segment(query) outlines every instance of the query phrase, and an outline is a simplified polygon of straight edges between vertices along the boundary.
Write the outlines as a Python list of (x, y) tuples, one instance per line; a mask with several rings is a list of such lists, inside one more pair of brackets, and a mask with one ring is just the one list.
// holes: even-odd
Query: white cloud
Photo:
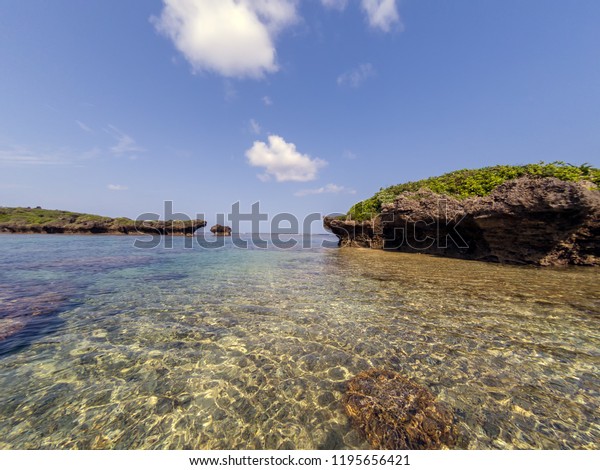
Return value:
[(84, 123), (78, 120), (75, 121), (79, 128), (84, 131), (90, 133), (94, 131), (88, 126)]
[(107, 187), (109, 190), (114, 191), (124, 191), (128, 189), (128, 187), (126, 186), (121, 185), (117, 184), (108, 184)]
[(349, 86), (355, 88), (359, 87), (361, 84), (369, 78), (375, 75), (375, 70), (371, 63), (365, 63), (359, 65), (359, 66), (338, 76), (337, 81), (338, 85), (343, 86)]
[(296, 5), (298, 0), (163, 0), (164, 7), (159, 18), (151, 19), (157, 30), (170, 39), (191, 65), (194, 71), (211, 71), (227, 77), (244, 77), (261, 78), (266, 73), (272, 73), (278, 70), (276, 58), (275, 39), (278, 33), (298, 20)]
[(249, 127), (252, 133), (257, 134), (257, 135), (261, 133), (261, 127), (259, 123), (255, 120), (254, 119), (250, 119), (249, 123)]
[(130, 136), (121, 131), (115, 127), (109, 124), (107, 132), (113, 136), (117, 141), (117, 142), (114, 146), (110, 147), (110, 151), (114, 154), (120, 156), (126, 154), (131, 154), (145, 151), (145, 149), (138, 145), (134, 139)]
[(374, 28), (378, 28), (385, 32), (389, 32), (395, 23), (399, 23), (400, 19), (396, 4), (396, 0), (361, 0), (362, 7), (366, 12), (369, 25)]
[(347, 5), (347, 0), (321, 0), (321, 2), (326, 8), (335, 9), (341, 11), (345, 9)]
[(272, 106), (273, 104), (273, 103), (272, 99), (268, 96), (264, 96), (262, 99), (262, 100), (266, 107), (267, 106)]
[(345, 150), (343, 153), (343, 157), (350, 160), (354, 160), (358, 158), (356, 154), (353, 152), (349, 150)]
[(357, 192), (353, 189), (345, 188), (345, 187), (330, 183), (322, 187), (314, 189), (307, 189), (301, 190), (295, 193), (295, 196), (303, 197), (303, 196), (323, 194), (328, 193), (333, 194), (346, 193), (350, 194), (354, 194)]
[(318, 170), (327, 165), (326, 161), (316, 158), (312, 159), (309, 155), (299, 153), (293, 143), (287, 143), (282, 137), (275, 135), (268, 136), (268, 144), (264, 142), (255, 141), (252, 147), (246, 152), (246, 156), (250, 165), (265, 168), (266, 172), (258, 177), (264, 182), (268, 177), (273, 176), (278, 182), (289, 181), (298, 181), (302, 182), (314, 180), (317, 176)]

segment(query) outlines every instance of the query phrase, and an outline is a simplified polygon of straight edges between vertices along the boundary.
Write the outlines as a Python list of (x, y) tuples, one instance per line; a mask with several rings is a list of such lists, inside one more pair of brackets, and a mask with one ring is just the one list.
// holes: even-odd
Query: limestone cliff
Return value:
[(570, 182), (552, 178), (523, 177), (503, 183), (486, 196), (469, 198), (461, 200), (425, 189), (401, 194), (390, 204), (384, 204), (380, 213), (371, 219), (360, 222), (327, 217), (324, 221), (324, 227), (339, 237), (340, 246), (356, 246), (430, 254), (458, 258), (506, 263), (543, 265), (600, 265), (600, 192), (591, 182)]

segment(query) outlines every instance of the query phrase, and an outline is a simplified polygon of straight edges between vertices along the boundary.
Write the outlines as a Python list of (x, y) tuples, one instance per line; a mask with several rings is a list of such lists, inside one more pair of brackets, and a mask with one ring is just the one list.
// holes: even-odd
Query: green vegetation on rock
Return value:
[(449, 195), (461, 199), (476, 196), (485, 196), (492, 192), (495, 188), (504, 182), (524, 176), (539, 177), (554, 177), (564, 181), (590, 181), (600, 188), (600, 170), (587, 164), (576, 166), (563, 162), (541, 163), (514, 166), (502, 165), (477, 169), (466, 169), (454, 171), (438, 177), (433, 177), (383, 188), (373, 196), (352, 206), (347, 214), (352, 220), (361, 221), (374, 217), (381, 211), (382, 205), (393, 202), (398, 195), (407, 192), (415, 192), (424, 187), (436, 193)]
[[(53, 223), (58, 223), (64, 225), (69, 224), (89, 222), (102, 222), (107, 223), (112, 221), (113, 219), (96, 215), (79, 213), (59, 210), (53, 210), (43, 209), (39, 207), (35, 208), (24, 208), (20, 207), (14, 208), (0, 207), (0, 224), (10, 224), (28, 226), (43, 225)], [(134, 222), (125, 218), (130, 223)]]

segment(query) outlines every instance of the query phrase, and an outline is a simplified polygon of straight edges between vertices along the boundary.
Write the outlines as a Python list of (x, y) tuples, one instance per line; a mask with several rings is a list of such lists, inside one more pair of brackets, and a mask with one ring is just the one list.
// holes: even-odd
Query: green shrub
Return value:
[(4, 207), (0, 209), (0, 224), (19, 225), (33, 226), (54, 225), (63, 226), (66, 224), (76, 224), (94, 222), (106, 223), (113, 219), (96, 215), (57, 210), (50, 210), (38, 208), (33, 209), (20, 207), (14, 208)]
[(390, 203), (394, 201), (399, 194), (406, 192), (415, 192), (422, 188), (426, 188), (436, 193), (449, 195), (461, 199), (474, 196), (485, 196), (498, 186), (506, 181), (527, 175), (537, 177), (554, 177), (564, 181), (581, 181), (585, 180), (593, 182), (596, 186), (600, 188), (600, 169), (595, 168), (588, 164), (577, 166), (559, 161), (547, 164), (543, 162), (518, 166), (502, 165), (471, 170), (467, 169), (459, 170), (436, 177), (401, 184), (383, 188), (373, 196), (352, 206), (347, 215), (354, 220), (361, 221), (374, 217), (380, 212), (383, 204)]

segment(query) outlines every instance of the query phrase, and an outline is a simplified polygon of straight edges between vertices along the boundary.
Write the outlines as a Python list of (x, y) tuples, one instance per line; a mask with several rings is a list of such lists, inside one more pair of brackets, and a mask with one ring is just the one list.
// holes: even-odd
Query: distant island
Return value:
[(39, 207), (33, 208), (18, 208), (0, 207), (0, 233), (27, 234), (101, 234), (124, 235), (154, 234), (177, 235), (186, 235), (190, 236), (198, 229), (206, 226), (206, 220), (141, 221), (137, 221), (127, 218), (113, 218), (95, 215), (58, 210), (50, 210)]
[(456, 258), (516, 264), (553, 265), (600, 265), (600, 170), (586, 164), (577, 166), (562, 162), (547, 163), (513, 166), (504, 165), (471, 170), (461, 170), (422, 180), (383, 188), (373, 196), (352, 206), (345, 216), (324, 218), (324, 227), (338, 236), (340, 246), (365, 247), (417, 253), (423, 253)]

